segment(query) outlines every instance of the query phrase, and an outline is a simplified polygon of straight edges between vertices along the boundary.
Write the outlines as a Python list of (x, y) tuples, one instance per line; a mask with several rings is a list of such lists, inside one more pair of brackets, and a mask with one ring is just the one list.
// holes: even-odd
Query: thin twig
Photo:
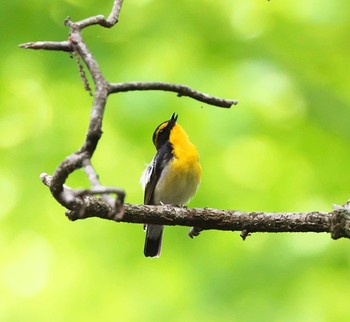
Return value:
[(99, 15), (87, 18), (76, 23), (76, 26), (81, 29), (94, 25), (99, 25), (106, 28), (110, 28), (114, 26), (119, 20), (119, 16), (121, 9), (123, 1), (124, 0), (114, 0), (113, 6), (110, 14), (106, 19), (103, 15)]
[(35, 42), (31, 42), (20, 44), (19, 47), (24, 49), (43, 50), (62, 51), (67, 52), (71, 52), (74, 50), (73, 49), (70, 42), (68, 41), (62, 41), (58, 42), (50, 41), (39, 41)]
[[(114, 187), (106, 187), (102, 186), (100, 182), (97, 174), (91, 163), (90, 159), (86, 159), (83, 163), (84, 169), (87, 176), (93, 188), (80, 191), (81, 195), (91, 194), (92, 195), (97, 194), (101, 195), (102, 199), (106, 201), (108, 205), (115, 209), (115, 213), (117, 214), (118, 219), (121, 219), (123, 215), (122, 206), (124, 202), (125, 196), (125, 191), (122, 189)], [(113, 199), (109, 194), (116, 194), (117, 198)], [(79, 194), (79, 190), (75, 192)]]
[(164, 82), (127, 82), (123, 83), (109, 83), (109, 94), (115, 93), (131, 91), (157, 90), (174, 92), (178, 94), (178, 96), (187, 96), (199, 101), (212, 105), (227, 108), (229, 108), (233, 105), (239, 104), (237, 100), (229, 100), (216, 97), (194, 90), (189, 87), (185, 85), (179, 84), (175, 84)]

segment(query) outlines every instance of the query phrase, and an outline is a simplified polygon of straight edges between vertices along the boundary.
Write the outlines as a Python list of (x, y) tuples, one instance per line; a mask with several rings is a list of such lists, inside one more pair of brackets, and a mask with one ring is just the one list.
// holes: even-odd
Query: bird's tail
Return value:
[(146, 228), (146, 236), (144, 248), (144, 255), (147, 257), (159, 257), (161, 252), (162, 240), (162, 238), (164, 226), (160, 225), (147, 225)]

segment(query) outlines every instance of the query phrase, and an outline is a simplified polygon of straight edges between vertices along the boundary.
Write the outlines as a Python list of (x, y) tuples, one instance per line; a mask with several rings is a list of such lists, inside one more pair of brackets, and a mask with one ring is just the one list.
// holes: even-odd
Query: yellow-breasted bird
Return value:
[[(193, 197), (196, 192), (200, 182), (201, 174), (201, 167), (199, 161), (199, 156), (196, 148), (190, 141), (186, 133), (181, 126), (176, 123), (178, 116), (174, 113), (169, 120), (162, 123), (155, 130), (153, 136), (153, 142), (156, 148), (157, 152), (155, 156), (143, 173), (140, 181), (144, 190), (144, 204), (151, 205), (169, 204), (176, 206), (183, 206)], [(160, 257), (163, 230), (164, 226), (150, 224), (146, 226), (146, 236), (144, 250), (145, 257)]]

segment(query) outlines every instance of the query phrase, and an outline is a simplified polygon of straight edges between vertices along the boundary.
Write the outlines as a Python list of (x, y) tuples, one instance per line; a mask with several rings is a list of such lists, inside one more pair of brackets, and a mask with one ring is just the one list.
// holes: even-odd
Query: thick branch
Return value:
[[(335, 210), (329, 213), (316, 211), (311, 212), (281, 213), (257, 212), (245, 212), (233, 210), (223, 210), (208, 208), (183, 208), (168, 206), (160, 206), (138, 205), (124, 204), (124, 214), (121, 220), (116, 221), (131, 223), (143, 223), (174, 226), (174, 225), (193, 227), (199, 227), (203, 230), (213, 229), (227, 231), (243, 231), (251, 233), (261, 232), (276, 233), (314, 232), (319, 233), (323, 232), (330, 233), (333, 239), (338, 239), (343, 237), (350, 238), (350, 216), (348, 210)], [(72, 213), (66, 213), (71, 220), (82, 219), (89, 217), (96, 217), (107, 219), (116, 220), (105, 213), (94, 214), (90, 213), (87, 217), (72, 216)]]
[[(121, 222), (144, 224), (143, 223), (174, 226), (175, 225), (195, 227), (195, 232), (203, 230), (214, 229), (228, 231), (244, 231), (242, 238), (245, 239), (250, 233), (261, 232), (268, 232), (272, 233), (283, 232), (322, 232), (331, 233), (332, 239), (338, 239), (343, 237), (350, 238), (350, 211), (348, 207), (344, 206), (336, 207), (334, 211), (330, 212), (321, 212), (317, 211), (309, 212), (289, 212), (285, 213), (253, 212), (245, 212), (234, 210), (221, 210), (209, 208), (190, 208), (182, 207), (139, 205), (123, 204), (123, 216), (117, 214), (111, 205), (102, 199), (89, 194), (85, 194), (85, 192), (75, 191), (64, 185), (63, 195), (71, 196), (69, 206), (66, 215), (71, 221), (93, 217)], [(52, 183), (51, 176), (42, 173), (41, 178), (44, 184), (50, 187)], [(91, 193), (103, 195), (104, 193), (109, 192), (109, 188), (86, 191)], [(191, 233), (191, 237), (198, 235)]]
[(100, 202), (91, 202), (91, 196), (89, 202), (91, 206), (91, 210), (99, 206), (99, 213), (86, 209), (87, 212), (83, 215), (72, 212), (67, 213), (68, 218), (72, 220), (82, 219), (93, 217), (130, 223), (142, 223), (176, 226), (174, 225), (193, 227), (199, 227), (203, 230), (213, 229), (227, 231), (243, 231), (251, 233), (262, 232), (276, 233), (287, 232), (322, 232), (331, 233), (332, 239), (338, 239), (343, 237), (350, 238), (350, 219), (349, 212), (345, 210), (336, 210), (330, 213), (314, 211), (315, 212), (279, 213), (255, 212), (245, 212), (233, 210), (222, 210), (207, 208), (183, 208), (168, 206), (160, 206), (138, 205), (124, 204), (124, 214), (121, 220), (115, 218), (109, 214), (108, 208), (102, 208)]
[[(315, 212), (299, 213), (278, 213), (256, 212), (245, 212), (233, 210), (221, 210), (209, 208), (186, 208), (167, 206), (133, 205), (128, 204), (124, 204), (124, 215), (121, 222), (136, 223), (145, 223), (163, 225), (195, 226), (204, 229), (211, 229), (235, 231), (239, 231), (246, 230), (252, 233), (255, 232), (331, 232), (331, 220), (333, 213)], [(88, 216), (76, 216), (71, 213), (67, 215), (71, 220), (84, 219), (88, 217), (96, 217), (113, 220), (107, 213), (92, 214), (90, 212)]]
[(319, 212), (299, 213), (277, 213), (255, 212), (244, 212), (233, 210), (221, 210), (209, 208), (182, 208), (167, 206), (125, 205), (125, 212), (122, 221), (136, 223), (147, 223), (169, 225), (193, 226), (205, 229), (212, 229), (236, 231), (246, 230), (250, 232), (330, 232), (332, 214)]
[(212, 105), (227, 108), (229, 108), (233, 105), (239, 104), (237, 100), (229, 100), (216, 97), (194, 90), (189, 87), (185, 85), (168, 83), (164, 82), (129, 82), (127, 83), (113, 83), (109, 84), (109, 93), (115, 93), (131, 91), (157, 90), (174, 92), (178, 94), (178, 96), (187, 96), (199, 101)]

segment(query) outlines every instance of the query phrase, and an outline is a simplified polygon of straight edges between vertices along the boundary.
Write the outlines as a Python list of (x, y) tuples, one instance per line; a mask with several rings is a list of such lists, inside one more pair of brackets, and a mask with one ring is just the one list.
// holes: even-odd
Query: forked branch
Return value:
[[(79, 60), (83, 62), (91, 76), (94, 84), (93, 102), (88, 130), (81, 148), (67, 157), (60, 163), (52, 176), (42, 174), (40, 179), (49, 187), (52, 194), (59, 203), (69, 210), (71, 214), (81, 218), (95, 214), (106, 213), (110, 218), (120, 219), (123, 214), (123, 205), (125, 194), (123, 189), (111, 187), (105, 187), (100, 184), (98, 177), (92, 165), (91, 160), (102, 134), (102, 123), (108, 95), (115, 93), (136, 90), (159, 90), (175, 92), (180, 96), (187, 96), (205, 103), (226, 108), (238, 103), (236, 100), (227, 100), (211, 96), (192, 89), (187, 86), (160, 82), (110, 83), (106, 80), (96, 60), (83, 39), (81, 30), (90, 26), (97, 25), (108, 28), (112, 27), (118, 22), (123, 0), (114, 0), (110, 15), (106, 18), (102, 15), (93, 16), (76, 22), (67, 17), (64, 24), (70, 29), (68, 40), (56, 42), (50, 41), (31, 42), (19, 45), (21, 48), (63, 51), (73, 53)], [(92, 187), (84, 190), (80, 190), (68, 188), (64, 185), (69, 175), (76, 170), (84, 167)], [(85, 87), (90, 88), (86, 83), (86, 78), (82, 71), (83, 66), (79, 65)], [(116, 194), (116, 199), (112, 198), (110, 194)]]
[[(118, 22), (123, 0), (115, 0), (110, 15), (106, 18), (100, 14), (74, 23), (69, 17), (65, 21), (65, 25), (70, 28), (69, 40), (57, 42), (48, 41), (32, 42), (20, 45), (21, 48), (32, 49), (54, 50), (74, 53), (83, 61), (92, 77), (94, 86), (93, 102), (89, 126), (85, 140), (79, 150), (66, 157), (59, 165), (52, 176), (44, 173), (40, 176), (42, 181), (50, 190), (55, 199), (67, 209), (66, 215), (72, 220), (83, 219), (91, 217), (97, 217), (110, 220), (134, 223), (144, 223), (164, 225), (174, 225), (193, 226), (189, 234), (192, 237), (198, 235), (201, 230), (210, 229), (216, 229), (234, 231), (242, 231), (241, 238), (246, 238), (250, 233), (257, 232), (324, 232), (331, 233), (332, 238), (350, 237), (350, 213), (348, 204), (337, 208), (333, 212), (283, 213), (245, 212), (231, 210), (227, 211), (207, 208), (179, 208), (167, 206), (153, 206), (124, 204), (125, 193), (123, 189), (112, 187), (105, 187), (100, 184), (98, 177), (91, 163), (91, 158), (95, 151), (102, 134), (102, 123), (107, 99), (110, 94), (128, 91), (143, 90), (158, 90), (174, 92), (181, 96), (186, 96), (208, 104), (227, 108), (239, 103), (235, 100), (228, 100), (215, 97), (194, 90), (185, 85), (155, 82), (110, 83), (104, 77), (96, 60), (85, 43), (81, 34), (81, 29), (94, 25), (110, 28)], [(66, 180), (71, 173), (77, 169), (84, 168), (92, 187), (84, 190), (73, 189), (65, 185)], [(116, 195), (115, 199), (110, 195)]]

